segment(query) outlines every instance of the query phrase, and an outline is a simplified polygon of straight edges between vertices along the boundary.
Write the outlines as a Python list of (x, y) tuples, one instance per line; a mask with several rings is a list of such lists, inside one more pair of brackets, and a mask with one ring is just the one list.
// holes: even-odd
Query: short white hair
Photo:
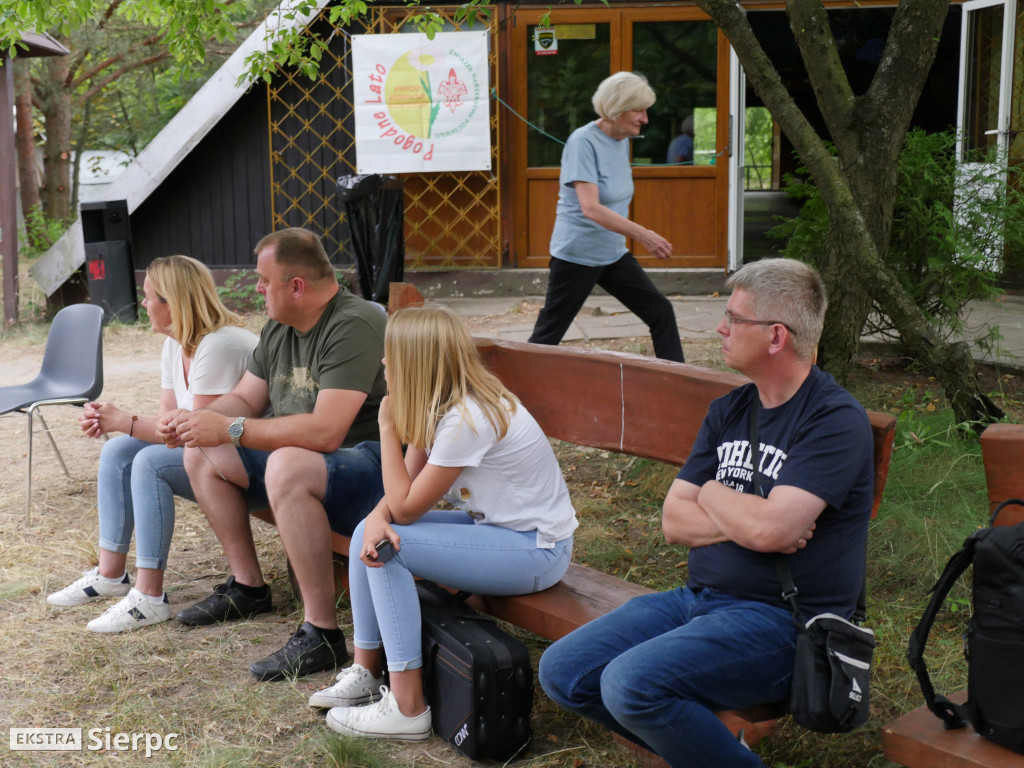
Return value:
[(598, 116), (606, 120), (615, 121), (627, 111), (649, 109), (656, 101), (655, 93), (644, 76), (634, 72), (623, 71), (614, 74), (602, 81), (592, 97), (592, 104)]

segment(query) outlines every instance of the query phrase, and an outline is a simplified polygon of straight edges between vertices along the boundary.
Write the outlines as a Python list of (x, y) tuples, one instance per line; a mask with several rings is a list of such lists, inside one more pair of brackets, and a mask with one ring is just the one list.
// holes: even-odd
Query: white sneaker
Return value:
[(431, 712), (429, 707), (422, 713), (413, 717), (407, 717), (401, 713), (393, 693), (385, 686), (380, 686), (381, 700), (368, 706), (354, 707), (336, 707), (329, 710), (326, 716), (326, 723), (329, 728), (341, 734), (357, 737), (379, 739), (391, 739), (405, 741), (424, 741), (431, 735)]
[(117, 633), (132, 630), (166, 621), (170, 618), (170, 608), (165, 594), (162, 602), (155, 603), (137, 589), (131, 588), (128, 595), (100, 616), (87, 624), (87, 630), (100, 633)]
[(83, 572), (83, 576), (68, 586), (48, 596), (47, 601), (54, 606), (68, 607), (77, 606), (101, 597), (124, 597), (131, 588), (130, 578), (126, 572), (120, 581), (114, 581), (100, 575), (97, 566), (91, 570)]
[(336, 684), (311, 695), (308, 703), (309, 707), (320, 708), (351, 707), (369, 704), (381, 697), (376, 692), (383, 686), (384, 678), (374, 678), (369, 670), (358, 664), (354, 664), (336, 675)]

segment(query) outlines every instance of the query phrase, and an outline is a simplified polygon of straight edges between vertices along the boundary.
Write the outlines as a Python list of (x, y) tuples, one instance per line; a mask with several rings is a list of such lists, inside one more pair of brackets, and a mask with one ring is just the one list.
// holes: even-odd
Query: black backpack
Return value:
[[(1013, 751), (1024, 755), (1024, 592), (1024, 523), (1001, 527), (992, 526), (999, 512), (1008, 504), (1024, 505), (1024, 500), (1010, 499), (1000, 504), (993, 514), (988, 528), (979, 530), (967, 538), (962, 549), (953, 556), (933, 588), (930, 602), (910, 640), (907, 656), (918, 678), (929, 710), (944, 721), (946, 729), (961, 728), (969, 721), (980, 736)], [(965, 638), (964, 647), (968, 662), (968, 698), (964, 705), (956, 705), (933, 690), (923, 658), (929, 630), (950, 588), (973, 561), (973, 613)]]

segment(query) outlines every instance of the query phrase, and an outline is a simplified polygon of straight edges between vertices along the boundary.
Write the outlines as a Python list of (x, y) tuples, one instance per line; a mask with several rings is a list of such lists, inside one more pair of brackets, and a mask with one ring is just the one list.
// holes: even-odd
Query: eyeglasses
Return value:
[(786, 328), (789, 332), (795, 336), (796, 332), (787, 324), (781, 321), (769, 320), (764, 320), (745, 318), (733, 314), (726, 308), (724, 315), (727, 329), (731, 329), (734, 323), (754, 325), (769, 326), (779, 324)]

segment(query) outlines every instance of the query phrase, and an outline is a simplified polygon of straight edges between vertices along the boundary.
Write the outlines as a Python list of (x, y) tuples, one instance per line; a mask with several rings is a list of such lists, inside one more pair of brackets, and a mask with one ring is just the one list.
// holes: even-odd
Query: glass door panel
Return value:
[[(575, 24), (554, 24), (549, 27), (527, 26), (527, 119), (540, 130), (530, 130), (527, 136), (527, 159), (529, 167), (551, 167), (560, 165), (562, 144), (575, 129), (596, 118), (590, 99), (599, 83), (611, 73), (610, 50), (610, 23), (579, 23)], [(537, 29), (554, 32), (554, 45), (548, 38), (546, 47), (534, 43)]]
[[(718, 30), (711, 21), (694, 20), (690, 21), (634, 22), (632, 26), (632, 47), (633, 69), (647, 77), (658, 99), (649, 114), (650, 124), (644, 128), (643, 139), (633, 142), (633, 164), (653, 164), (676, 163), (687, 165), (705, 165), (713, 163), (717, 146)], [(673, 148), (673, 158), (667, 154), (673, 140), (685, 133), (690, 135), (691, 142), (682, 141)]]
[(962, 159), (969, 161), (977, 159), (991, 151), (999, 148), (1001, 73), (1003, 54), (1003, 28), (1004, 8), (1001, 3), (966, 12), (964, 37), (966, 45), (964, 52), (964, 61), (962, 137), (963, 143)]

